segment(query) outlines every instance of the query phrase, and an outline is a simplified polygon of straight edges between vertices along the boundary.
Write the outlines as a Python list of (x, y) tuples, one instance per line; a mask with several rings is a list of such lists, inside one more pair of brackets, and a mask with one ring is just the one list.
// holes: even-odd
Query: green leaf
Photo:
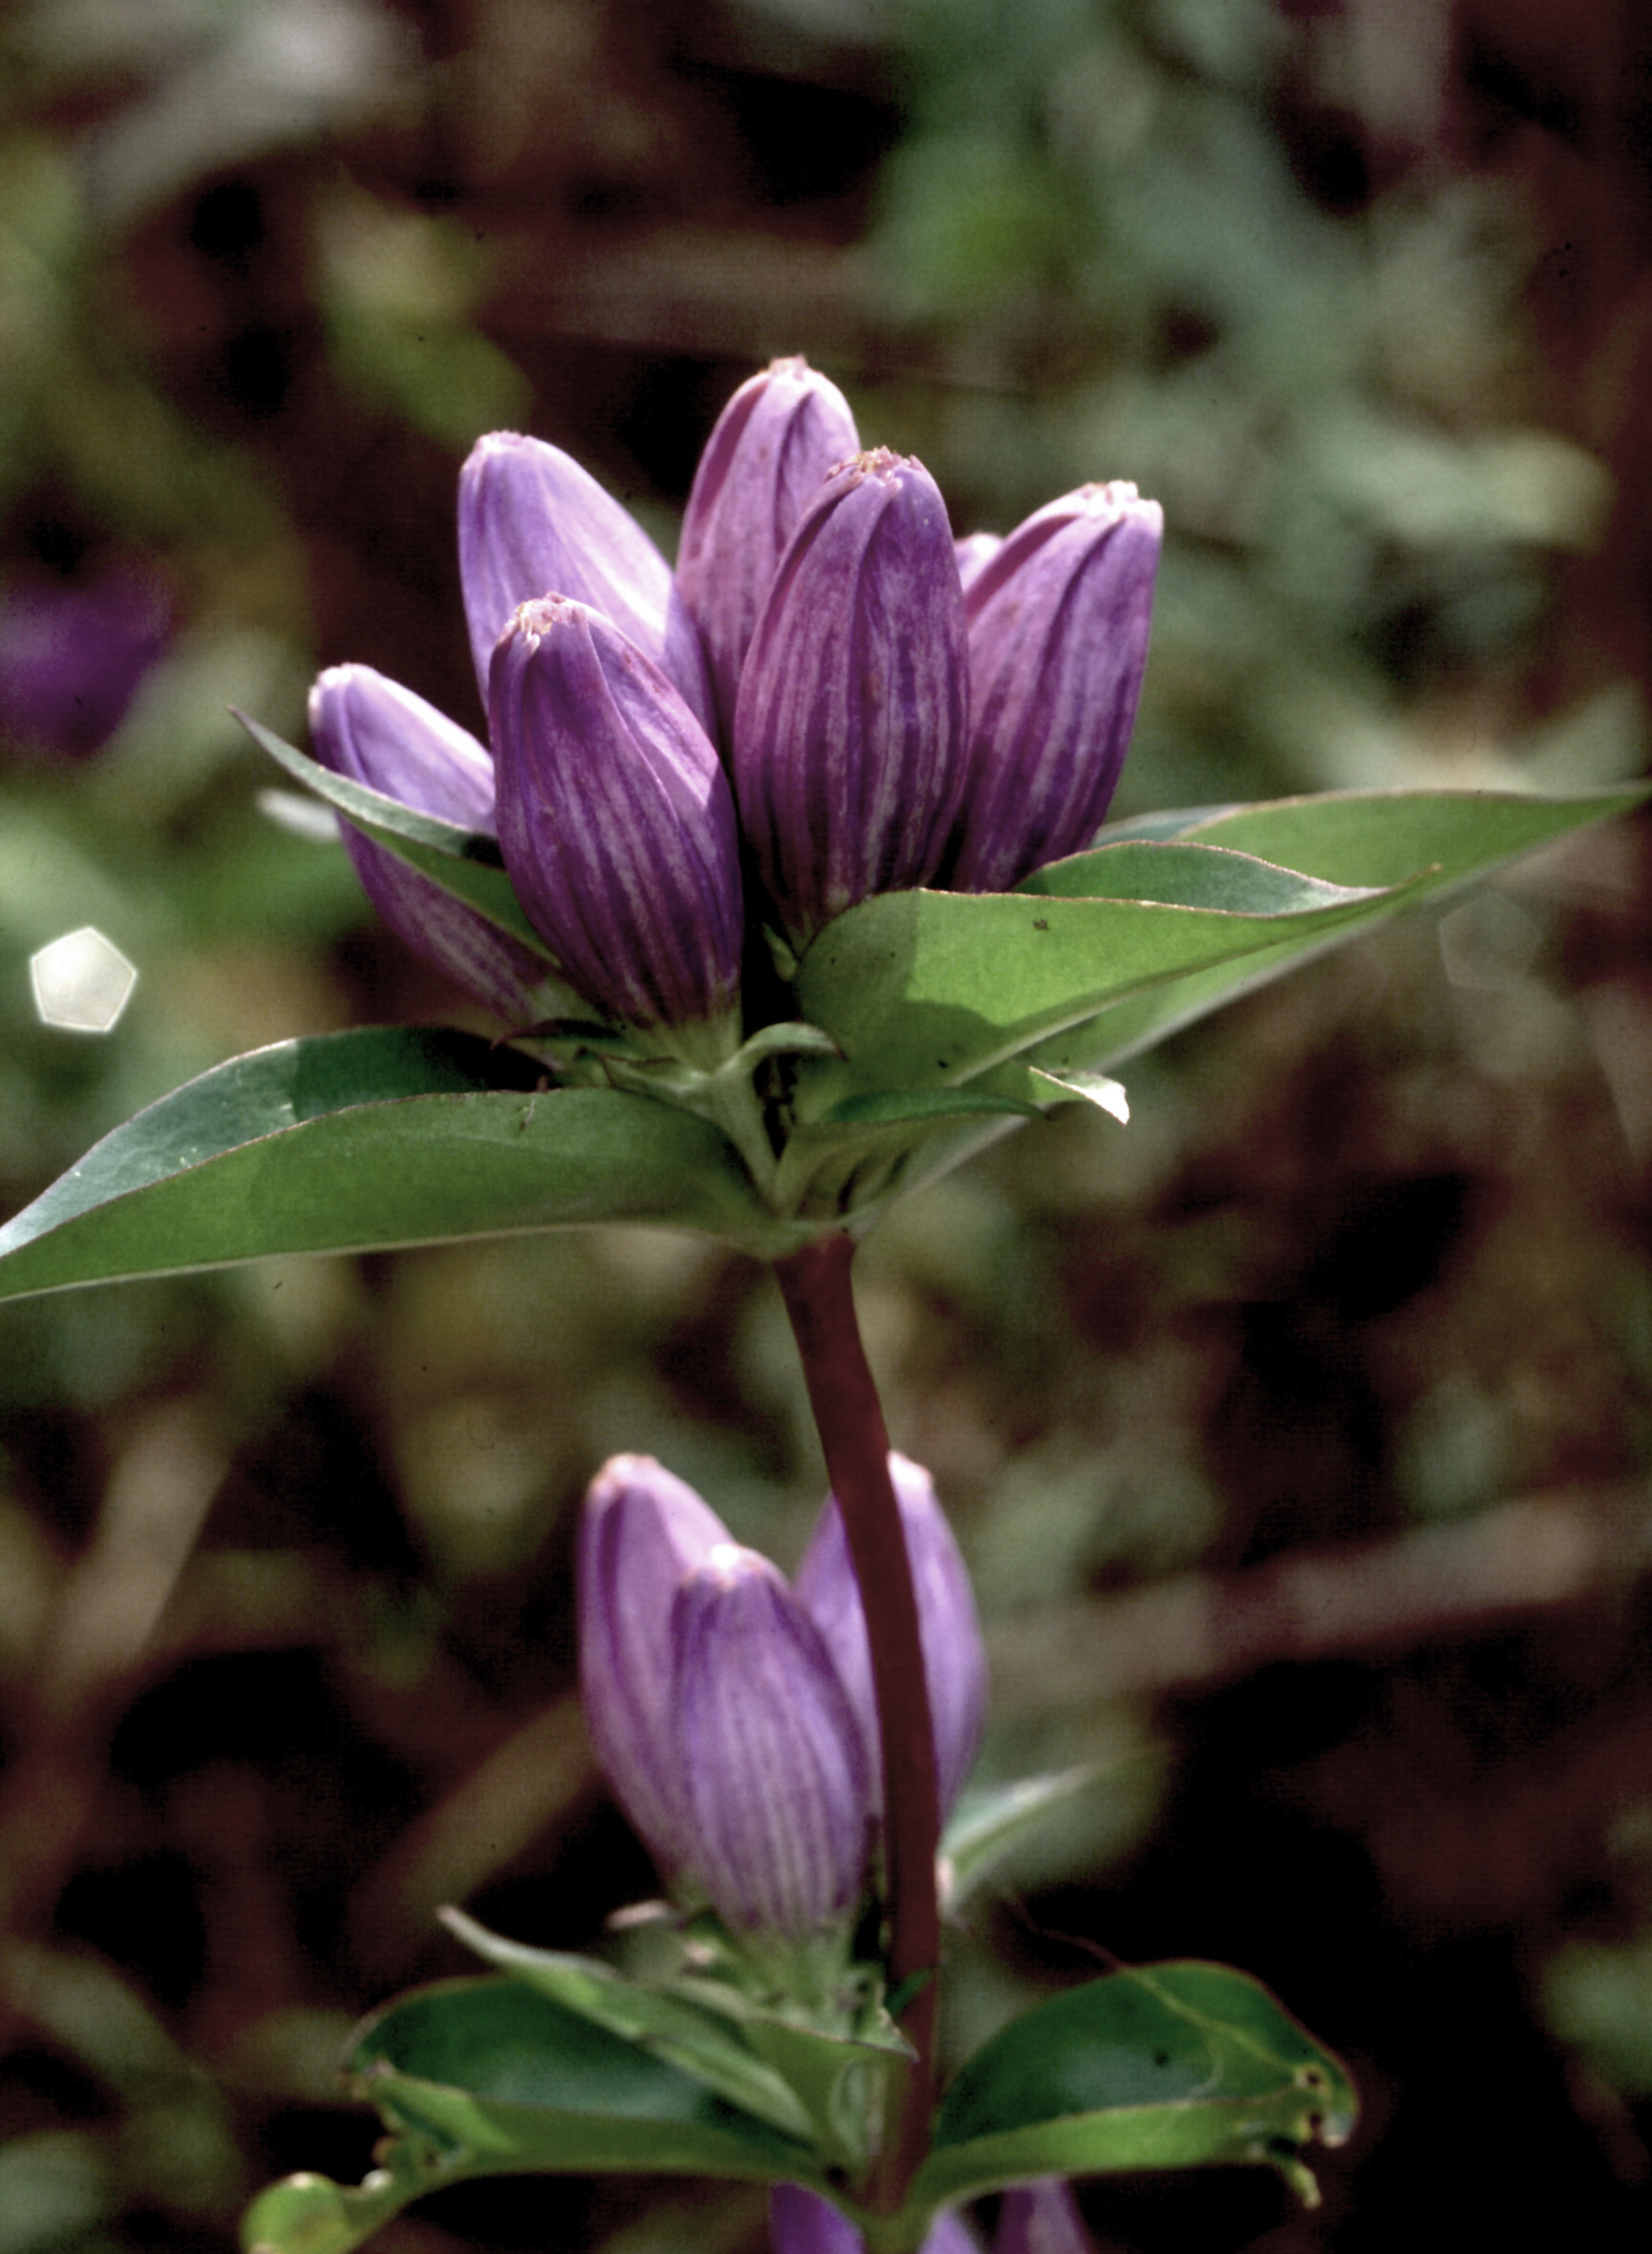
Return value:
[(462, 1913), (450, 1908), (441, 1912), (442, 1921), (468, 1948), (530, 1988), (686, 2072), (730, 2102), (789, 2134), (806, 2138), (812, 2135), (810, 2116), (786, 2080), (746, 2045), (728, 2021), (666, 1992), (626, 1979), (601, 1960), (538, 1950), (494, 1934)]
[(514, 2166), (558, 2171), (603, 2168), (767, 2178), (779, 2166), (814, 2173), (807, 2149), (718, 2098), (691, 2076), (510, 1978), (484, 1977), (436, 1984), (402, 1997), (370, 2019), (355, 2039), (347, 2068), (357, 2092), (370, 2098), (391, 2127), (425, 2137), (440, 2152), (497, 2160), (508, 2149)]
[(968, 1794), (947, 1826), (938, 1851), (943, 1911), (952, 1914), (982, 1886), (1004, 1855), (1050, 1816), (1059, 1815), (1112, 1774), (1115, 1763), (1096, 1761), (1060, 1772), (1024, 1779), (978, 1794)]
[(801, 1225), (841, 1223), (853, 1215), (858, 1222), (919, 1178), (946, 1170), (1035, 1112), (1049, 1108), (1049, 1084), (1036, 1085), (1023, 1069), (1010, 1068), (1017, 1076), (1010, 1102), (965, 1100), (954, 1104), (948, 1091), (919, 1091), (891, 1099), (891, 1116), (808, 1122), (794, 1127), (780, 1154), (775, 1196), (782, 1210), (797, 1214)]
[(832, 1106), (820, 1124), (859, 1127), (903, 1126), (914, 1123), (948, 1122), (972, 1116), (1006, 1114), (1022, 1117), (1044, 1116), (1042, 1107), (1032, 1102), (968, 1087), (961, 1088), (905, 1089), (850, 1096)]
[(304, 787), (342, 812), (354, 826), (551, 964), (556, 960), (552, 950), (527, 918), (505, 873), (497, 839), (424, 813), (326, 768), (242, 712), (235, 716), (260, 746)]
[(1072, 2175), (1203, 2165), (1250, 2163), (1274, 2166), (1310, 2203), (1318, 2194), (1298, 2152), (1312, 2140), (1338, 2144), (1350, 2133), (1358, 2103), (1345, 2068), (1298, 2025), (1261, 1984), (1245, 1974), (1210, 1963), (1175, 1963), (1118, 1972), (1056, 1998), (1011, 2024), (966, 2063), (948, 2090), (936, 2121), (933, 2150), (913, 2186), (914, 2207), (949, 2204), (1004, 2183), (1052, 2173)]
[[(846, 912), (817, 936), (799, 966), (799, 1005), (843, 1046), (849, 1063), (807, 1062), (798, 1071), (799, 1116), (815, 1123), (858, 1098), (975, 1080), (989, 1073), (993, 1094), (1047, 1106), (1051, 1090), (1036, 1074), (1075, 1075), (1113, 1065), (1392, 914), (1476, 878), (1584, 825), (1629, 811), (1646, 796), (1639, 788), (1567, 802), (1489, 793), (1344, 794), (1160, 816), (1036, 873), (1014, 894), (971, 897), (921, 892), (879, 896)], [(1104, 897), (1122, 884), (1134, 888), (1135, 898)]]
[(914, 2054), (884, 2004), (880, 1978), (862, 1987), (850, 2025), (824, 2026), (758, 2003), (732, 1982), (687, 1975), (671, 1983), (673, 1992), (732, 2017), (756, 2051), (780, 2075), (806, 2109), (819, 2162), (841, 2175), (860, 2178), (872, 2157), (874, 2136), (883, 2119), (888, 2074), (893, 2063), (909, 2062)]
[(802, 959), (797, 988), (802, 1009), (836, 1039), (848, 1063), (806, 1061), (798, 1070), (798, 1115), (810, 1121), (831, 1116), (853, 1098), (964, 1082), (1131, 994), (1278, 944), (1283, 925), (1303, 949), (1372, 909), (1368, 895), (1336, 896), (1334, 904), (1268, 915), (1131, 900), (1012, 894), (973, 896), (919, 891), (877, 896), (844, 913), (821, 933)]
[(1130, 1113), (1127, 1092), (1121, 1082), (1107, 1075), (1086, 1070), (1055, 1071), (1043, 1068), (1032, 1068), (1033, 1081), (1047, 1083), (1067, 1099), (1085, 1101), (1124, 1124), (1129, 1124)]
[(1138, 900), (1256, 916), (1276, 916), (1360, 904), (1374, 898), (1377, 888), (1330, 883), (1248, 852), (1198, 842), (1138, 841), (1116, 843), (1050, 864), (1029, 875), (1014, 890), (1027, 896)]
[(1236, 810), (1242, 802), (1232, 802), (1191, 809), (1159, 809), (1104, 825), (1085, 850), (1090, 851), (1112, 844), (1138, 840), (1160, 840), (1179, 838), (1207, 822)]
[(1483, 877), (1499, 866), (1592, 822), (1628, 814), (1644, 802), (1652, 786), (1641, 784), (1572, 800), (1494, 792), (1337, 793), (1262, 802), (1198, 816), (1186, 838), (1283, 862), (1330, 882), (1379, 886), (1398, 884), (1413, 872), (1427, 870), (1430, 894)]
[[(778, 2011), (748, 1993), (735, 1979), (682, 1970), (650, 1983), (627, 1978), (598, 1960), (541, 1950), (494, 1935), (462, 1913), (450, 1908), (440, 1913), (452, 1932), (490, 1962), (570, 2009), (661, 2057), (762, 2121), (814, 2146), (820, 2164), (858, 2178), (872, 2158), (872, 2138), (882, 2118), (886, 2076), (892, 2062), (910, 2061), (911, 2048), (881, 2004), (881, 1984), (863, 1985), (851, 2025), (819, 2026), (795, 2013)], [(835, 1980), (841, 1998), (854, 1992)]]
[(699, 2081), (512, 1978), (493, 1977), (438, 1984), (401, 1998), (367, 2022), (354, 2043), (347, 2070), (357, 2094), (372, 2101), (393, 2135), (375, 2155), (376, 2167), (358, 2191), (312, 2176), (289, 2179), (261, 2194), (242, 2222), (242, 2245), (273, 2254), (346, 2254), (410, 2200), (449, 2183), (483, 2174), (620, 2170), (819, 2183), (810, 2151), (713, 2096)]
[(422, 2180), (417, 2155), (402, 2140), (392, 2140), (371, 2174), (359, 2188), (344, 2187), (313, 2172), (300, 2173), (267, 2187), (251, 2203), (242, 2219), (241, 2242), (247, 2254), (349, 2254), (424, 2189), (436, 2188)]
[(651, 1222), (765, 1243), (774, 1234), (727, 1141), (708, 1123), (643, 1096), (594, 1088), (536, 1089), (537, 1066), (470, 1034), (380, 1028), (284, 1042), (215, 1068), (122, 1124), (0, 1231), (0, 1298), (98, 1280), (210, 1266), (277, 1253), (379, 1248), (616, 1219)]
[[(1221, 810), (1198, 809), (1183, 817), (1200, 837), (1222, 836), (1258, 850), (1284, 852), (1320, 875), (1340, 879), (1357, 872), (1383, 881), (1396, 869), (1426, 866), (1426, 875), (1398, 904), (1433, 901), (1583, 826), (1630, 812), (1645, 799), (1643, 786), (1584, 799), (1563, 801), (1494, 794), (1340, 794)], [(1276, 947), (1127, 998), (1090, 1021), (1028, 1052), (1025, 1062), (1060, 1074), (1123, 1062), (1227, 1003), (1293, 970), (1346, 935), (1340, 932), (1302, 949), (1290, 938)]]

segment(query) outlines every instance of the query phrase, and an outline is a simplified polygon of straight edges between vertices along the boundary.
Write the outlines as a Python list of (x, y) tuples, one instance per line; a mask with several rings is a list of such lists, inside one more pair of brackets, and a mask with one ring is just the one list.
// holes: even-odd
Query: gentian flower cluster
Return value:
[[(666, 1876), (687, 1894), (705, 1899), (737, 1940), (802, 1944), (846, 1930), (863, 1894), (882, 1804), (868, 1637), (837, 1506), (829, 1496), (793, 1586), (761, 1555), (739, 1546), (696, 1492), (650, 1458), (620, 1455), (603, 1467), (587, 1494), (579, 1537), (578, 1603), (582, 1685), (589, 1736), (612, 1787)], [(986, 1664), (969, 1578), (927, 1473), (900, 1455), (889, 1460), (915, 1583), (943, 1811), (956, 1799), (974, 1756), (984, 1713)]]
[[(831, 919), (874, 893), (919, 886), (995, 891), (1087, 844), (1105, 815), (1132, 727), (1146, 650), (1161, 513), (1127, 484), (1088, 486), (1040, 510), (1004, 540), (954, 541), (938, 487), (918, 461), (862, 449), (847, 402), (801, 360), (778, 360), (737, 391), (714, 429), (693, 481), (676, 576), (646, 535), (585, 472), (552, 445), (505, 433), (481, 439), (460, 475), (458, 553), (471, 640), (492, 751), (410, 693), (359, 664), (325, 672), (312, 692), (312, 738), (323, 764), (411, 808), (495, 835), (514, 889), (569, 985), (602, 1020), (642, 1032), (657, 1053), (715, 1067), (740, 1041), (740, 979), (748, 921), (768, 922), (795, 955)], [(523, 1031), (543, 1017), (544, 962), (361, 834), (346, 840), (375, 905), (396, 930)], [(754, 872), (764, 898), (743, 899), (743, 872)]]

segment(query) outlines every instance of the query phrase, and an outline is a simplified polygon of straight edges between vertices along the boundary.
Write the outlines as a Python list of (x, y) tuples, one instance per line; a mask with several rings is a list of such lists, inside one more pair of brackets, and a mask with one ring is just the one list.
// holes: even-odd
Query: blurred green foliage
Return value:
[[(1540, 249), (1535, 211), (1504, 179), (1429, 172), (1372, 198), (1332, 176), (1306, 193), (1278, 124), (1297, 38), (1267, 0), (917, 0), (904, 13), (909, 130), (882, 175), (875, 245), (903, 316), (949, 339), (961, 382), (898, 401), (900, 434), (980, 520), (1003, 529), (1050, 494), (1093, 478), (1127, 476), (1164, 501), (1169, 530), (1148, 689), (1120, 808), (1376, 783), (1510, 780), (1566, 788), (1637, 773), (1644, 747), (1638, 702), (1601, 689), (1562, 738), (1533, 727), (1521, 688), (1553, 626), (1558, 564), (1599, 540), (1613, 496), (1600, 462), (1542, 420), (1536, 342), (1522, 308), (1522, 284)], [(1325, 38), (1354, 41), (1353, 12), (1319, 20)]]

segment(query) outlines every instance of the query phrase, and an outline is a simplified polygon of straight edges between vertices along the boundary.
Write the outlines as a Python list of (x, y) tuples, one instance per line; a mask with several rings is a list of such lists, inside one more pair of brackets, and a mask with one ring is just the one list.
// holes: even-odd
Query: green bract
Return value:
[[(877, 2253), (918, 2244), (936, 2208), (1032, 2177), (1206, 2165), (1270, 2165), (1310, 2202), (1317, 2196), (1302, 2148), (1343, 2141), (1354, 2123), (1354, 2098), (1346, 2071), (1250, 1977), (1214, 1964), (1184, 1962), (1119, 1972), (1065, 1993), (1005, 2027), (962, 2068), (937, 2111), (932, 2149), (900, 2215), (862, 2210), (841, 2190), (840, 2152), (829, 2125), (836, 2092), (892, 2045), (889, 2034), (835, 2043), (775, 2019), (724, 2017), (681, 1996), (623, 1983), (606, 1967), (502, 1944), (464, 1920), (458, 1929), (514, 1977), (448, 1981), (406, 1995), (368, 2020), (354, 2039), (345, 2069), (358, 2095), (374, 2103), (390, 2133), (372, 2174), (355, 2189), (307, 2174), (271, 2187), (252, 2204), (242, 2228), (248, 2254), (346, 2254), (417, 2195), (478, 2174), (615, 2169), (797, 2182), (837, 2201)], [(796, 2127), (780, 2125), (790, 2090)], [(754, 2109), (727, 2094), (743, 2083)]]

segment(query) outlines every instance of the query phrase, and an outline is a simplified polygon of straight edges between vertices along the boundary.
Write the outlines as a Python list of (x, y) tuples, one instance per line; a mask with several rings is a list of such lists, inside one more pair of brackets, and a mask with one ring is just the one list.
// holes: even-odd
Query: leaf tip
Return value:
[(1276, 2138), (1264, 2146), (1256, 2148), (1251, 2156), (1255, 2160), (1273, 2166), (1282, 2177), (1305, 2208), (1312, 2210), (1322, 2205), (1322, 2196), (1316, 2177), (1293, 2148), (1283, 2140)]

